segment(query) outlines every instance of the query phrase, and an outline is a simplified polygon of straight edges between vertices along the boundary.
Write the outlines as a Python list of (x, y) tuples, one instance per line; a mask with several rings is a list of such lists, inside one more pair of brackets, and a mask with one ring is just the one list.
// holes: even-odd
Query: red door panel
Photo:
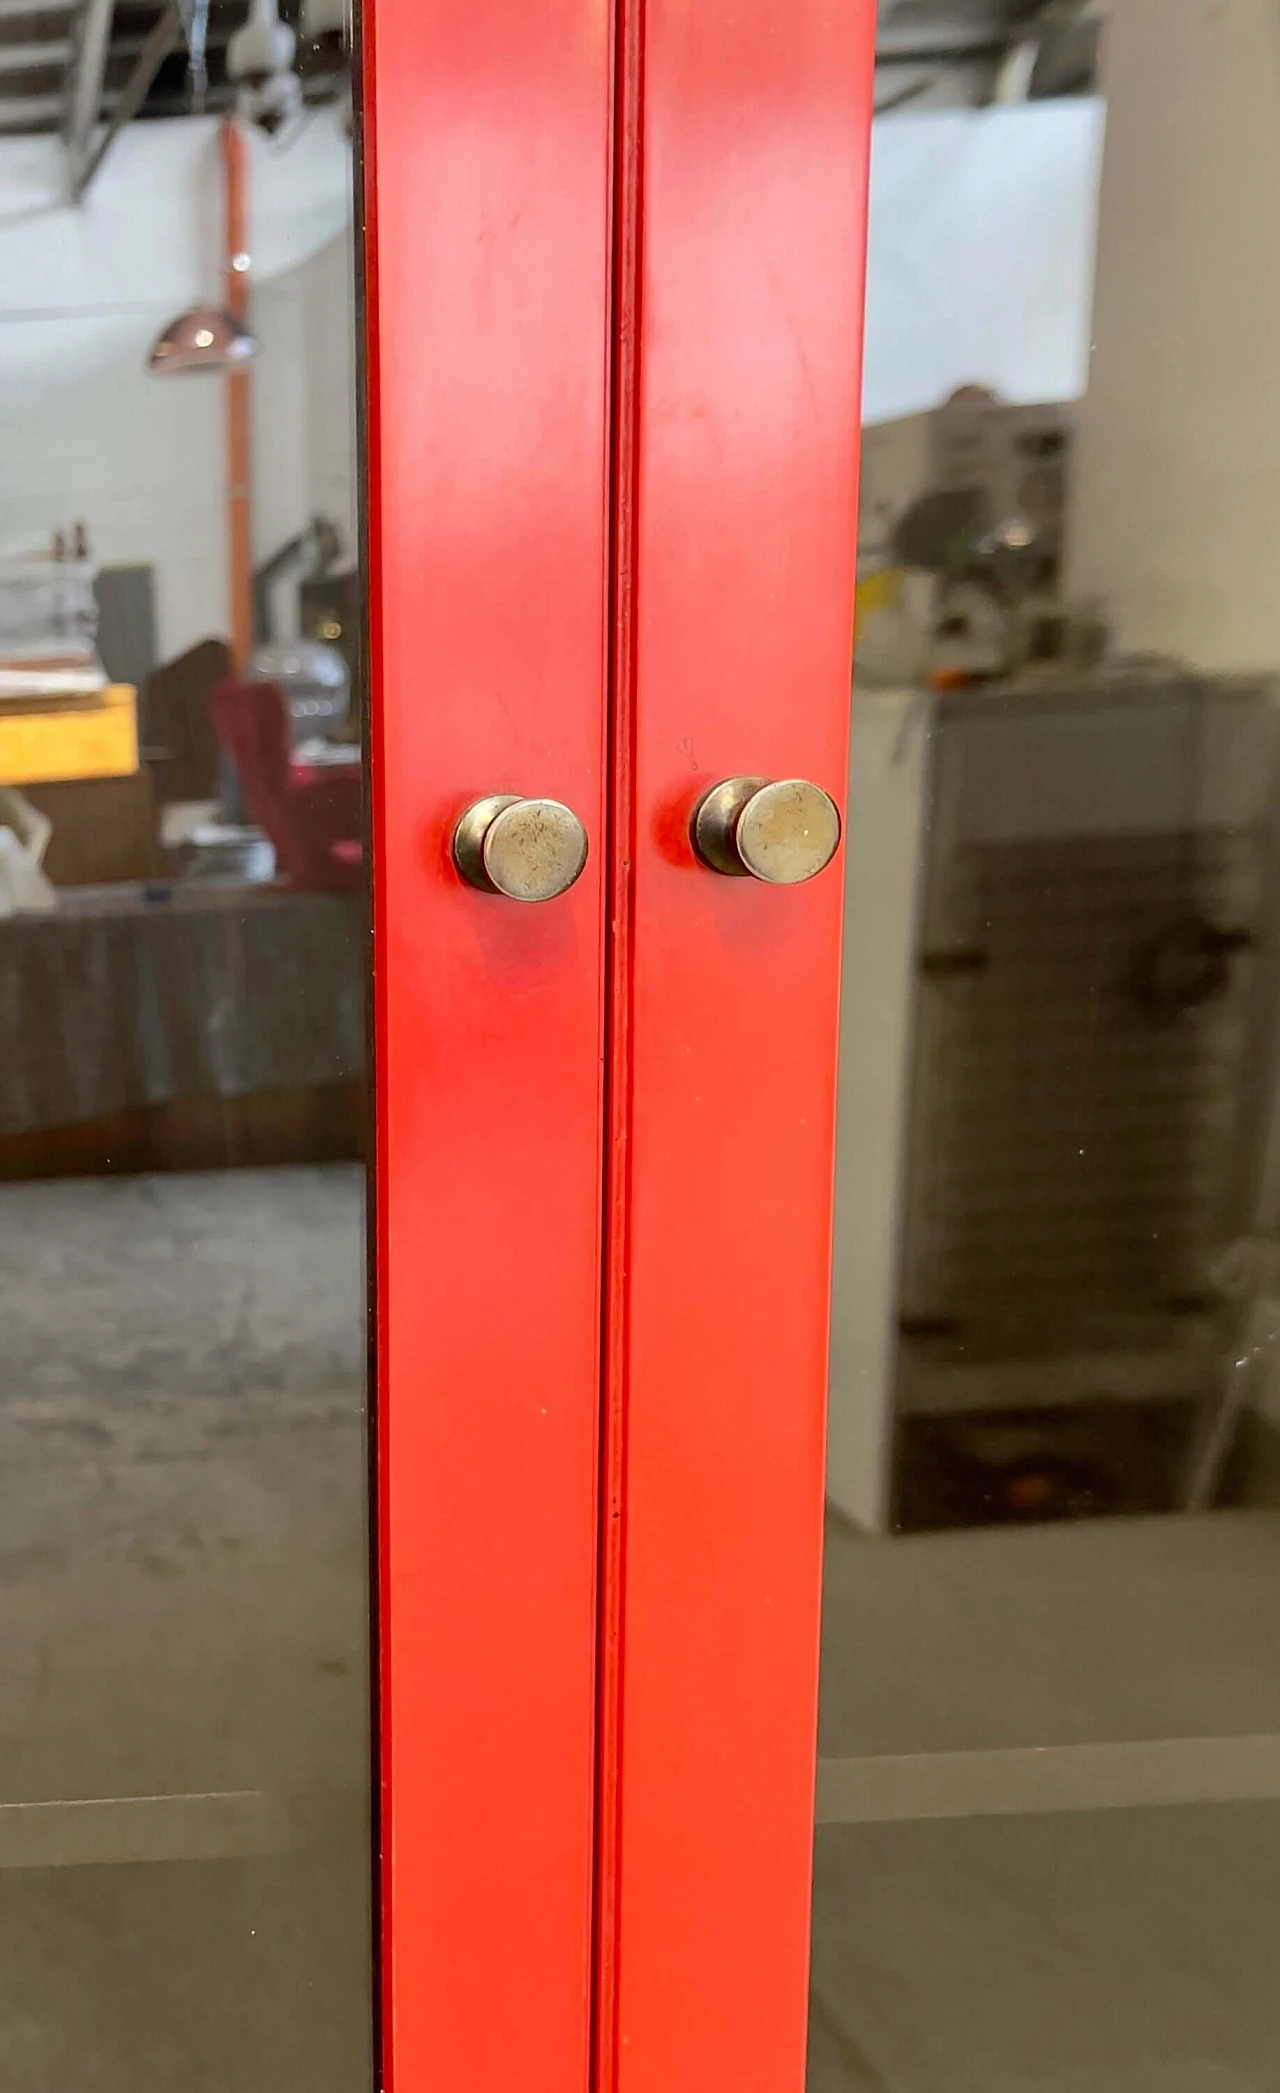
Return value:
[(872, 0), (649, 0), (630, 101), (637, 120), (640, 262), (626, 293), (638, 315), (638, 364), (623, 412), (621, 610), (618, 897), (625, 942), (615, 991), (621, 1076), (613, 1133), (629, 1174), (616, 1180), (612, 1476), (624, 1517), (608, 1615), (618, 1688), (603, 1793), (615, 1802), (604, 1854), (605, 2078), (628, 2093), (800, 2093), (804, 2067), (841, 885), (839, 861), (808, 885), (780, 890), (702, 870), (688, 845), (689, 813), (707, 786), (737, 774), (809, 778), (842, 798), (849, 708), (866, 176), (874, 14)]
[[(365, 168), (378, 1125), (376, 1200), (381, 1558), (385, 2036), (394, 2093), (569, 2093), (586, 2080), (589, 1989), (599, 1302), (609, 59), (606, 13), (594, 0), (380, 0), (365, 9)], [(451, 828), (469, 801), (498, 791), (558, 797), (578, 811), (592, 839), (586, 874), (564, 898), (533, 907), (474, 892), (452, 868)]]

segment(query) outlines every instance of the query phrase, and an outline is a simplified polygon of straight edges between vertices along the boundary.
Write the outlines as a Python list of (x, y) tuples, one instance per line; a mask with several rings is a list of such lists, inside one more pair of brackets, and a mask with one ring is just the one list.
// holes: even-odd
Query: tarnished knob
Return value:
[(691, 823), (691, 838), (699, 859), (712, 870), (728, 876), (750, 876), (766, 883), (786, 885), (807, 882), (832, 861), (841, 839), (840, 813), (831, 797), (818, 786), (802, 779), (769, 780), (759, 777), (736, 777), (716, 785), (697, 803)]
[(572, 810), (556, 800), (494, 794), (473, 803), (459, 819), (453, 835), (453, 858), (462, 877), (478, 890), (522, 902), (542, 902), (561, 896), (577, 881), (587, 862), (588, 840), (584, 825)]

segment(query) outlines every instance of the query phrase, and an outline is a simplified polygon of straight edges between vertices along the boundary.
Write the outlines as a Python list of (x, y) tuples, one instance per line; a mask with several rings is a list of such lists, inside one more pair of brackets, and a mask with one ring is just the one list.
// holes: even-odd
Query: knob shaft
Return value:
[(749, 876), (766, 883), (782, 885), (800, 884), (814, 877), (831, 862), (840, 844), (841, 822), (837, 805), (821, 787), (802, 779), (771, 780), (746, 775), (721, 782), (703, 796), (694, 811), (690, 830), (695, 853), (709, 869), (726, 876)]
[(578, 880), (588, 860), (588, 837), (583, 823), (572, 810), (557, 800), (506, 795), (491, 795), (472, 803), (458, 822), (453, 835), (453, 859), (462, 877), (477, 890), (521, 902), (543, 902), (561, 896)]

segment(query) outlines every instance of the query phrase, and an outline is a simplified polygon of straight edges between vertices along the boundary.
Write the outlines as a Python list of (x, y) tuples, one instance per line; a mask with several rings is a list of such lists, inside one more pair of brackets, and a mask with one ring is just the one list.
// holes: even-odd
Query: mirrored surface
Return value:
[(86, 3), (0, 18), (0, 1089), (0, 2082), (28, 2093), (361, 2093), (372, 2085), (369, 1624), (364, 1203), (366, 927), (350, 61), (345, 9), (281, 0), (274, 63), (264, 80), (237, 43), (252, 10), (229, 1), (191, 10)]
[(1280, 399), (1272, 366), (1274, 277), (1259, 240), (1280, 156), (1280, 19), (1262, 0), (1114, 0), (1109, 8), (981, 8), (956, 1), (932, 9), (881, 8), (849, 822), (810, 2081), (819, 2093), (1262, 2093), (1276, 2083), (1280, 2036), (1273, 1981), (1280, 1868), (1280, 1144), (1280, 635), (1272, 570), (1280, 503)]

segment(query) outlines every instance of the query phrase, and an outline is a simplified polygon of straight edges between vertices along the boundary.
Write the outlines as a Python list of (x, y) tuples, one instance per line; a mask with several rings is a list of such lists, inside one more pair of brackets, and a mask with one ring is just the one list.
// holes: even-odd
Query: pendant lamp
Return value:
[(257, 352), (257, 339), (245, 323), (224, 306), (197, 305), (174, 318), (158, 337), (149, 354), (148, 367), (154, 373), (224, 372), (242, 366)]

